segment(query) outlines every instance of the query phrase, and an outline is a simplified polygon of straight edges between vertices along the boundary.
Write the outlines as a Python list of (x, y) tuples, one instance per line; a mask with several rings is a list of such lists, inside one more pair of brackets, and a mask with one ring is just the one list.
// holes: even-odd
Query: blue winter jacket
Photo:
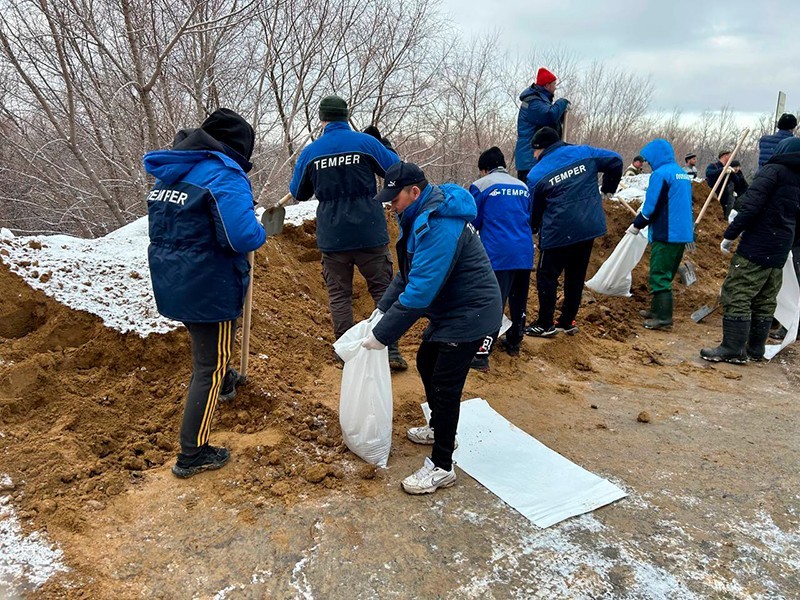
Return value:
[(763, 167), (775, 153), (778, 144), (785, 139), (793, 137), (793, 132), (790, 130), (779, 130), (775, 133), (762, 136), (759, 142), (759, 157), (758, 164), (759, 168)]
[(515, 166), (518, 171), (530, 170), (535, 162), (531, 145), (535, 133), (541, 128), (547, 126), (556, 130), (561, 138), (563, 116), (568, 107), (569, 103), (566, 99), (553, 100), (553, 94), (543, 87), (534, 84), (522, 91), (519, 97), (521, 103), (518, 115), (517, 126), (517, 132), (518, 138), (515, 150)]
[(478, 230), (485, 249), (495, 271), (522, 269), (533, 269), (534, 247), (530, 225), (531, 207), (530, 195), (526, 184), (509, 174), (504, 168), (500, 167), (474, 182), (468, 189), (475, 199), (477, 215), (471, 224)]
[(439, 342), (464, 342), (478, 340), (499, 330), (502, 316), (501, 296), (497, 281), (481, 241), (470, 222), (477, 215), (474, 200), (466, 190), (453, 184), (438, 186), (429, 183), (415, 202), (405, 209), (400, 217), (401, 232), (397, 244), (398, 272), (377, 306), (385, 314), (373, 331), (376, 338), (387, 345), (396, 341), (421, 317), (427, 317), (430, 322), (423, 335), (423, 340)]
[(291, 193), (299, 201), (309, 200), (313, 195), (320, 201), (317, 210), (317, 245), (322, 252), (335, 252), (377, 247), (388, 244), (389, 239), (386, 220), (382, 204), (375, 197), (377, 192), (375, 175), (383, 177), (387, 168), (399, 161), (399, 157), (371, 135), (353, 131), (347, 122), (331, 122), (326, 126), (322, 136), (303, 149), (296, 164), (290, 186)]
[(255, 216), (251, 185), (241, 166), (222, 151), (208, 150), (166, 150), (150, 152), (144, 156), (144, 169), (158, 180), (147, 198), (150, 242), (148, 255), (154, 294), (159, 312), (167, 318), (192, 323), (220, 322), (237, 318), (241, 313), (250, 278), (247, 253), (260, 247), (265, 242), (265, 231)]
[(621, 178), (623, 165), (622, 157), (613, 151), (582, 145), (570, 145), (559, 141), (545, 150), (529, 174), (527, 183), (532, 199), (532, 229), (539, 232), (539, 250), (545, 250), (570, 245), (598, 237), (606, 233), (606, 219), (598, 186), (598, 173), (603, 173), (601, 192), (615, 192)]
[(649, 225), (649, 238), (651, 242), (688, 243), (693, 242), (692, 177), (675, 161), (673, 148), (667, 140), (658, 138), (652, 141), (643, 148), (640, 153), (651, 166), (653, 171), (650, 177), (644, 204), (641, 211), (634, 221), (634, 225), (640, 229)]

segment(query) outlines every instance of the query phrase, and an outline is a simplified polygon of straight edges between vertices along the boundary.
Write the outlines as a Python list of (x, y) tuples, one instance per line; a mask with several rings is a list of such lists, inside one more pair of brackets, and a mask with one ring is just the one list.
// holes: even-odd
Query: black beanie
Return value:
[(781, 115), (778, 121), (778, 130), (792, 130), (796, 128), (798, 123), (797, 119), (793, 114), (785, 113)]
[(331, 122), (340, 121), (347, 121), (349, 118), (349, 112), (347, 102), (343, 99), (335, 95), (330, 95), (321, 100), (319, 108), (319, 117), (321, 121)]
[(227, 108), (220, 108), (212, 113), (203, 123), (200, 128), (218, 141), (224, 144), (243, 157), (246, 162), (250, 160), (254, 148), (255, 134), (251, 125), (237, 113)]
[(491, 171), (499, 167), (506, 168), (506, 163), (505, 158), (501, 150), (497, 147), (492, 147), (480, 154), (478, 161), (478, 169), (482, 171)]
[(554, 129), (549, 127), (543, 127), (537, 131), (532, 140), (532, 149), (545, 149), (560, 141), (560, 137)]

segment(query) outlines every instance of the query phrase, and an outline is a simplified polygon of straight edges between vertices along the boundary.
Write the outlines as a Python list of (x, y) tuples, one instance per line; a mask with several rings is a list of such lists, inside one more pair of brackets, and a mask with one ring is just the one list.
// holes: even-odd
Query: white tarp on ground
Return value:
[(782, 286), (777, 297), (778, 305), (774, 316), (788, 331), (781, 344), (767, 345), (765, 351), (766, 358), (771, 359), (784, 348), (797, 340), (798, 328), (800, 321), (800, 290), (793, 264), (793, 256), (790, 252), (783, 269), (783, 277)]
[(632, 282), (631, 272), (640, 261), (647, 247), (648, 241), (646, 226), (636, 235), (626, 233), (608, 258), (601, 266), (596, 273), (585, 285), (592, 290), (605, 295), (631, 297), (630, 289)]
[[(627, 496), (622, 489), (573, 463), (512, 424), (494, 410), (481, 397), (462, 402), (458, 428), (458, 447), (453, 458), (458, 466), (505, 502), (539, 527), (546, 528), (570, 517), (586, 513)], [(426, 420), (429, 416), (428, 405), (423, 404)]]

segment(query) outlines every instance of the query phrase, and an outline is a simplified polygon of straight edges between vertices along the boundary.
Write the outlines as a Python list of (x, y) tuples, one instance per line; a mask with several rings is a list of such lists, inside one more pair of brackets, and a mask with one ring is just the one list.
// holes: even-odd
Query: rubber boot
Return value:
[(391, 371), (404, 371), (408, 369), (408, 365), (406, 361), (400, 353), (398, 344), (397, 342), (388, 346), (388, 358)]
[(653, 310), (647, 310), (643, 309), (639, 311), (640, 316), (644, 318), (645, 319), (651, 319), (655, 317), (655, 314), (651, 311)]
[(644, 327), (648, 329), (667, 329), (672, 327), (673, 322), (672, 318), (673, 310), (673, 299), (671, 291), (664, 291), (653, 294), (651, 305), (651, 311), (654, 316), (644, 321)]
[(716, 348), (705, 348), (700, 351), (700, 354), (703, 359), (713, 362), (728, 362), (734, 364), (745, 364), (747, 361), (746, 345), (749, 337), (751, 322), (749, 317), (726, 317), (723, 318), (723, 339), (721, 344)]
[(749, 359), (754, 362), (760, 362), (765, 360), (765, 345), (769, 334), (772, 321), (772, 317), (753, 317), (751, 324), (746, 350), (747, 355)]

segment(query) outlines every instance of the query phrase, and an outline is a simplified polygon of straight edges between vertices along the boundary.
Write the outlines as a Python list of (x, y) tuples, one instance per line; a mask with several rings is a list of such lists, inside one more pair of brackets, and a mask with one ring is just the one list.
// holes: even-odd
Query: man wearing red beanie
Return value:
[(536, 132), (543, 127), (552, 127), (562, 138), (562, 121), (570, 102), (564, 98), (554, 101), (554, 94), (557, 84), (557, 77), (550, 71), (543, 67), (538, 69), (534, 83), (520, 94), (521, 103), (518, 116), (517, 128), (518, 138), (515, 151), (515, 163), (519, 179), (526, 183), (528, 173), (535, 163), (531, 143)]

